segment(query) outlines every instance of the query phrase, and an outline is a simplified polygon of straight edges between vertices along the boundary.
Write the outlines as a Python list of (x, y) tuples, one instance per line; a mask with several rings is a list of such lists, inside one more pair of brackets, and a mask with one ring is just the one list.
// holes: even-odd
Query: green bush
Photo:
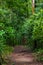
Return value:
[(35, 53), (35, 54), (36, 59), (39, 63), (40, 61), (43, 62), (43, 49), (39, 48), (41, 49), (37, 49)]
[(24, 22), (23, 26), (22, 27), (22, 35), (24, 39), (25, 37), (25, 41), (24, 44), (28, 45), (30, 45), (28, 46), (32, 48), (33, 46), (32, 33), (34, 25), (34, 16), (32, 16), (34, 15), (30, 16), (30, 18)]
[(5, 33), (2, 29), (0, 32), (0, 64), (4, 63), (3, 62), (2, 54), (4, 53), (4, 48), (5, 50), (4, 46), (5, 48), (5, 42), (6, 42), (4, 38), (4, 35)]
[(5, 32), (6, 44), (11, 45), (13, 46), (15, 41), (15, 31), (13, 27), (9, 26), (7, 28), (6, 26)]
[(35, 42), (36, 42), (37, 48), (43, 48), (43, 10), (39, 12), (40, 13), (35, 15), (36, 17), (35, 18), (33, 31), (32, 34), (33, 32), (32, 37)]
[(37, 14), (31, 15), (29, 19), (25, 21), (23, 25), (21, 31), (22, 29), (22, 38), (25, 38), (25, 42), (23, 43), (25, 43), (30, 46), (30, 47), (34, 49), (37, 48), (43, 48), (43, 10), (39, 10), (41, 11)]

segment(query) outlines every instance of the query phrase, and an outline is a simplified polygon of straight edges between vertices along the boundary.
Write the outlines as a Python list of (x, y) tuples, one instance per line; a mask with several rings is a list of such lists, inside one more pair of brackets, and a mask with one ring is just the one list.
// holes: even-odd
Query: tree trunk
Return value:
[(35, 0), (32, 0), (32, 14), (34, 14), (35, 4)]

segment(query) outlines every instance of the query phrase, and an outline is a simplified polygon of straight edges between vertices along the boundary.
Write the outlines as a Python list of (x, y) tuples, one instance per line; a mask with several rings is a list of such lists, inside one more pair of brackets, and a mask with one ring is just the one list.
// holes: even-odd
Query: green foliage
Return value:
[(6, 33), (5, 34), (4, 38), (6, 39), (6, 43), (9, 44), (14, 45), (15, 44), (19, 44), (20, 43), (19, 38), (21, 41), (20, 36), (22, 38), (20, 29), (21, 29), (22, 24), (23, 26), (24, 19), (28, 17), (27, 15), (28, 15), (27, 11), (28, 13), (28, 6), (27, 8), (28, 4), (28, 1), (23, 0), (25, 1), (21, 0), (20, 1), (18, 0), (2, 0), (4, 1), (1, 0), (0, 3), (0, 30), (2, 30)]
[(0, 32), (0, 55), (3, 51), (3, 49), (5, 41), (4, 36), (2, 36), (6, 33), (2, 30)]
[[(43, 10), (39, 10), (41, 11), (37, 14), (35, 14), (31, 16), (30, 17), (29, 19), (25, 21), (22, 27), (22, 34), (23, 34), (25, 39), (27, 40), (26, 43), (32, 48), (36, 47), (37, 48), (43, 48)], [(35, 47), (35, 45), (36, 45), (36, 46)]]
[(32, 16), (27, 20), (25, 21), (22, 27), (22, 33), (25, 39), (26, 39), (25, 42), (27, 44), (32, 48), (33, 44), (32, 43), (32, 34), (34, 22), (33, 23), (34, 17)]
[(36, 4), (34, 5), (36, 6), (35, 11), (38, 12), (42, 9), (43, 9), (43, 0), (35, 0)]
[[(35, 46), (35, 40), (36, 42), (36, 46), (37, 44), (36, 48), (43, 48), (43, 6), (41, 5), (42, 6), (38, 5), (40, 6), (36, 6), (35, 11), (38, 12), (32, 15), (32, 1), (31, 0), (27, 1), (29, 0), (0, 0), (0, 53), (1, 55), (4, 50), (4, 46), (7, 45), (11, 45), (12, 46), (21, 44), (25, 44), (28, 45), (32, 50)], [(36, 5), (39, 1), (39, 5), (42, 1), (43, 3), (43, 1), (37, 0)]]
[(0, 64), (2, 64), (2, 54), (4, 53), (4, 49), (5, 45), (4, 46), (5, 42), (4, 35), (5, 33), (2, 29), (0, 32)]
[(40, 62), (40, 61), (43, 62), (43, 49), (36, 49), (36, 51), (35, 56), (37, 61)]
[[(31, 7), (32, 6), (32, 3), (31, 0), (30, 0), (29, 1), (27, 0), (26, 1), (25, 0), (23, 1), (23, 0), (21, 0), (19, 1), (19, 0), (4, 0), (2, 1), (2, 0), (0, 1), (0, 30), (4, 30), (5, 33), (6, 42), (7, 42), (7, 44), (11, 44), (12, 45), (12, 44), (19, 44), (20, 42), (22, 42), (22, 39), (24, 37), (27, 40), (26, 43), (30, 43), (32, 41), (32, 36), (33, 38), (39, 38), (37, 36), (40, 36), (40, 35), (38, 35), (39, 33), (38, 29), (37, 29), (37, 23), (40, 26), (39, 24), (41, 21), (42, 18), (40, 18), (40, 16), (42, 17), (43, 16), (43, 14), (40, 14), (41, 12), (38, 13), (39, 14), (31, 15), (31, 16), (29, 16), (31, 14), (31, 11), (32, 11), (32, 7)], [(25, 21), (24, 22), (25, 18), (27, 18), (29, 16), (29, 19)], [(35, 31), (37, 29), (37, 33), (35, 34)], [(40, 32), (41, 35), (43, 32)], [(39, 4), (41, 1), (39, 1)], [(40, 19), (37, 18), (39, 17)], [(30, 4), (28, 5), (28, 4)], [(39, 21), (40, 20), (40, 22)], [(34, 23), (34, 22), (36, 22)], [(32, 35), (32, 34), (34, 34)], [(36, 37), (35, 36), (36, 35)], [(38, 1), (37, 2), (38, 2)], [(36, 7), (37, 8), (37, 7)], [(39, 27), (38, 27), (39, 28)], [(37, 34), (37, 35), (36, 35)]]
[(35, 15), (36, 18), (34, 23), (33, 34), (32, 36), (33, 40), (36, 40), (37, 44), (38, 49), (39, 48), (43, 48), (43, 10), (40, 11), (42, 12), (38, 12), (40, 13)]

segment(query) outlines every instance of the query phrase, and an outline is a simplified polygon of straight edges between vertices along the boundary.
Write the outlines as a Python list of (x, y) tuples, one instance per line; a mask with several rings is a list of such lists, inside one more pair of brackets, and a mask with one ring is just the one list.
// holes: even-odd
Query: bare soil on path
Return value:
[(35, 58), (32, 52), (27, 52), (27, 50), (21, 46), (17, 47), (15, 47), (15, 51), (9, 56), (9, 63), (6, 65), (43, 65), (43, 63), (37, 62), (36, 63)]

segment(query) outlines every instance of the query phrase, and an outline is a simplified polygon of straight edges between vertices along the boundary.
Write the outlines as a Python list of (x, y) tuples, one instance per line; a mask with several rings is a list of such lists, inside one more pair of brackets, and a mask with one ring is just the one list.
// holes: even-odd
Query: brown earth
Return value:
[(22, 46), (16, 46), (14, 51), (9, 57), (9, 63), (6, 65), (43, 65), (43, 63), (37, 62), (36, 63), (35, 57), (32, 52), (28, 52), (27, 49)]

